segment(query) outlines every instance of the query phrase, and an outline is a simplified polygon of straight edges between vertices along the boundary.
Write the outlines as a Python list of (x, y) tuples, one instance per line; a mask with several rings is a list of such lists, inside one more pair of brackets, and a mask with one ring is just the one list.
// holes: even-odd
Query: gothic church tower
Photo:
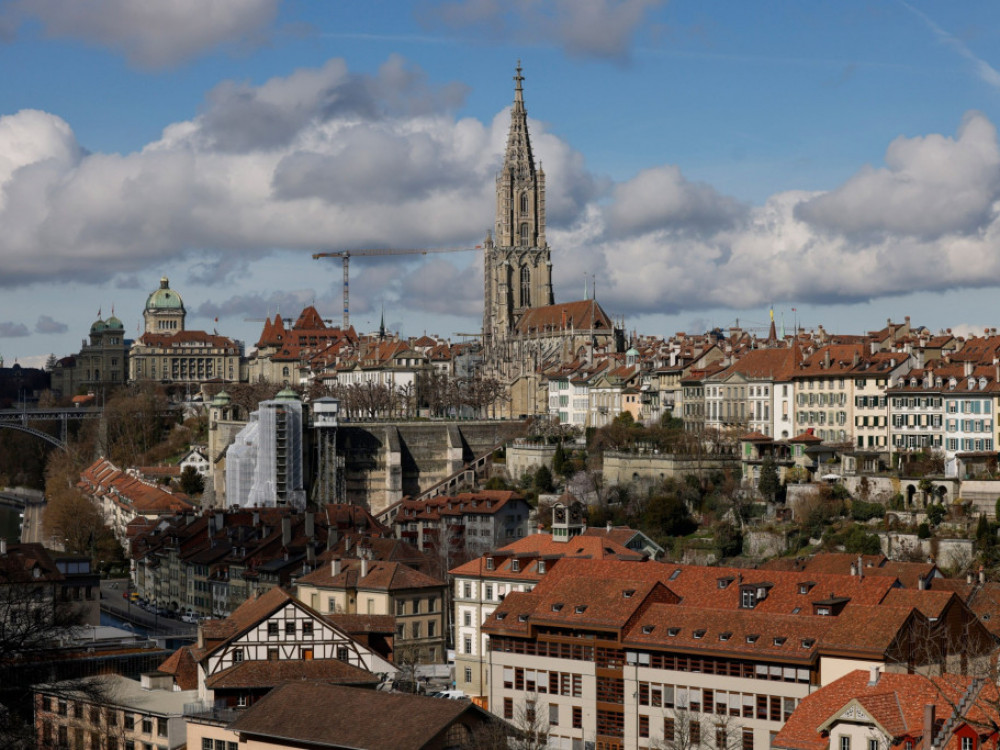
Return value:
[(545, 237), (545, 178), (543, 170), (535, 165), (528, 131), (527, 116), (523, 98), (521, 67), (518, 61), (515, 78), (515, 95), (503, 167), (496, 180), (497, 205), (494, 237), (486, 237), (484, 245), (484, 263), (485, 281), (483, 329), (487, 367), (499, 365), (507, 353), (506, 343), (519, 319), (528, 308), (553, 305), (550, 250)]

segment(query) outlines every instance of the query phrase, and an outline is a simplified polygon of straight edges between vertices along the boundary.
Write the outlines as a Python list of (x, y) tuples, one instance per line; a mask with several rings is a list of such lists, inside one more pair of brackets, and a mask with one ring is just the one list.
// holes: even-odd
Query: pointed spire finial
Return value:
[(522, 98), (522, 91), (523, 93), (522, 85), (524, 78), (522, 74), (521, 60), (518, 59), (516, 70), (516, 74), (514, 78), (515, 82), (515, 91), (516, 99), (519, 100)]

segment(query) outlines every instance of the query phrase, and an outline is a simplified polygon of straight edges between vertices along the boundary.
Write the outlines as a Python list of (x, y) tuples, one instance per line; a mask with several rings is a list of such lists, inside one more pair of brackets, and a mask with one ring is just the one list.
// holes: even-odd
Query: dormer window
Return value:
[(497, 620), (501, 621), (505, 619), (507, 613), (503, 612), (499, 612), (496, 616)]
[(494, 558), (491, 556), (486, 558), (486, 569), (491, 571), (494, 570)]
[(681, 573), (681, 569), (675, 569), (670, 575), (668, 580), (672, 581), (676, 579)]
[(719, 640), (723, 642), (730, 640), (732, 633), (727, 631), (719, 634)]
[(563, 608), (563, 603), (555, 603), (553, 604), (552, 604), (551, 608), (553, 612), (560, 612)]
[(723, 589), (727, 588), (730, 583), (734, 580), (732, 577), (725, 577), (717, 579), (717, 584), (719, 589)]
[(746, 643), (751, 644), (751, 645), (756, 643), (759, 637), (759, 634), (748, 634), (746, 637)]
[(815, 643), (815, 639), (811, 638), (806, 638), (801, 640), (801, 647), (807, 649), (812, 648)]
[(511, 561), (511, 570), (514, 572), (520, 572), (520, 561), (516, 558)]
[(632, 597), (635, 593), (635, 589), (629, 589), (627, 590), (623, 590), (623, 598), (627, 599)]
[(575, 613), (578, 614), (582, 614), (586, 611), (587, 607), (587, 605), (577, 605), (575, 608)]
[(699, 639), (703, 638), (707, 630), (703, 629), (698, 629), (693, 632), (693, 636), (695, 639)]
[(674, 637), (678, 635), (680, 631), (680, 628), (674, 627), (670, 628), (669, 628), (667, 632), (669, 637)]
[(519, 622), (527, 622), (528, 620), (528, 614), (520, 614), (518, 617)]
[(807, 594), (816, 583), (808, 580), (807, 582), (800, 582), (798, 585), (798, 594)]
[(543, 560), (539, 560), (537, 564), (537, 570), (539, 574), (545, 574), (546, 570), (546, 562)]
[(783, 646), (787, 639), (784, 637), (773, 637), (773, 645), (778, 647)]
[(642, 626), (642, 633), (647, 635), (652, 633), (654, 629), (655, 626), (651, 625), (646, 625)]
[(740, 608), (750, 609), (755, 608), (757, 601), (756, 591), (752, 588), (746, 587), (741, 590)]

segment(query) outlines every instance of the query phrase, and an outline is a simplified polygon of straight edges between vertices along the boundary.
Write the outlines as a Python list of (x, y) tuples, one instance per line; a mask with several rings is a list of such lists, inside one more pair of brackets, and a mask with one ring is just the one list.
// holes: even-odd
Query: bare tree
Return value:
[(513, 705), (510, 717), (505, 720), (497, 719), (481, 727), (475, 731), (468, 746), (469, 750), (541, 750), (548, 746), (549, 722), (545, 709), (547, 705), (540, 702), (536, 693), (529, 693), (524, 700)]

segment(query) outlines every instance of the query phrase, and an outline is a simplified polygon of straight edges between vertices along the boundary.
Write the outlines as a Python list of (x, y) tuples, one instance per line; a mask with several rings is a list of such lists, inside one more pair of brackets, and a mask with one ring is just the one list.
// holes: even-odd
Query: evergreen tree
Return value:
[(534, 477), (534, 487), (540, 492), (550, 492), (554, 489), (552, 473), (548, 466), (542, 464), (536, 471)]
[(559, 442), (554, 453), (552, 463), (552, 470), (556, 475), (563, 476), (566, 472), (567, 459), (566, 454), (563, 448), (562, 442)]
[(761, 466), (760, 477), (758, 483), (758, 491), (766, 500), (773, 501), (780, 485), (777, 466), (773, 456), (767, 455), (764, 459)]

